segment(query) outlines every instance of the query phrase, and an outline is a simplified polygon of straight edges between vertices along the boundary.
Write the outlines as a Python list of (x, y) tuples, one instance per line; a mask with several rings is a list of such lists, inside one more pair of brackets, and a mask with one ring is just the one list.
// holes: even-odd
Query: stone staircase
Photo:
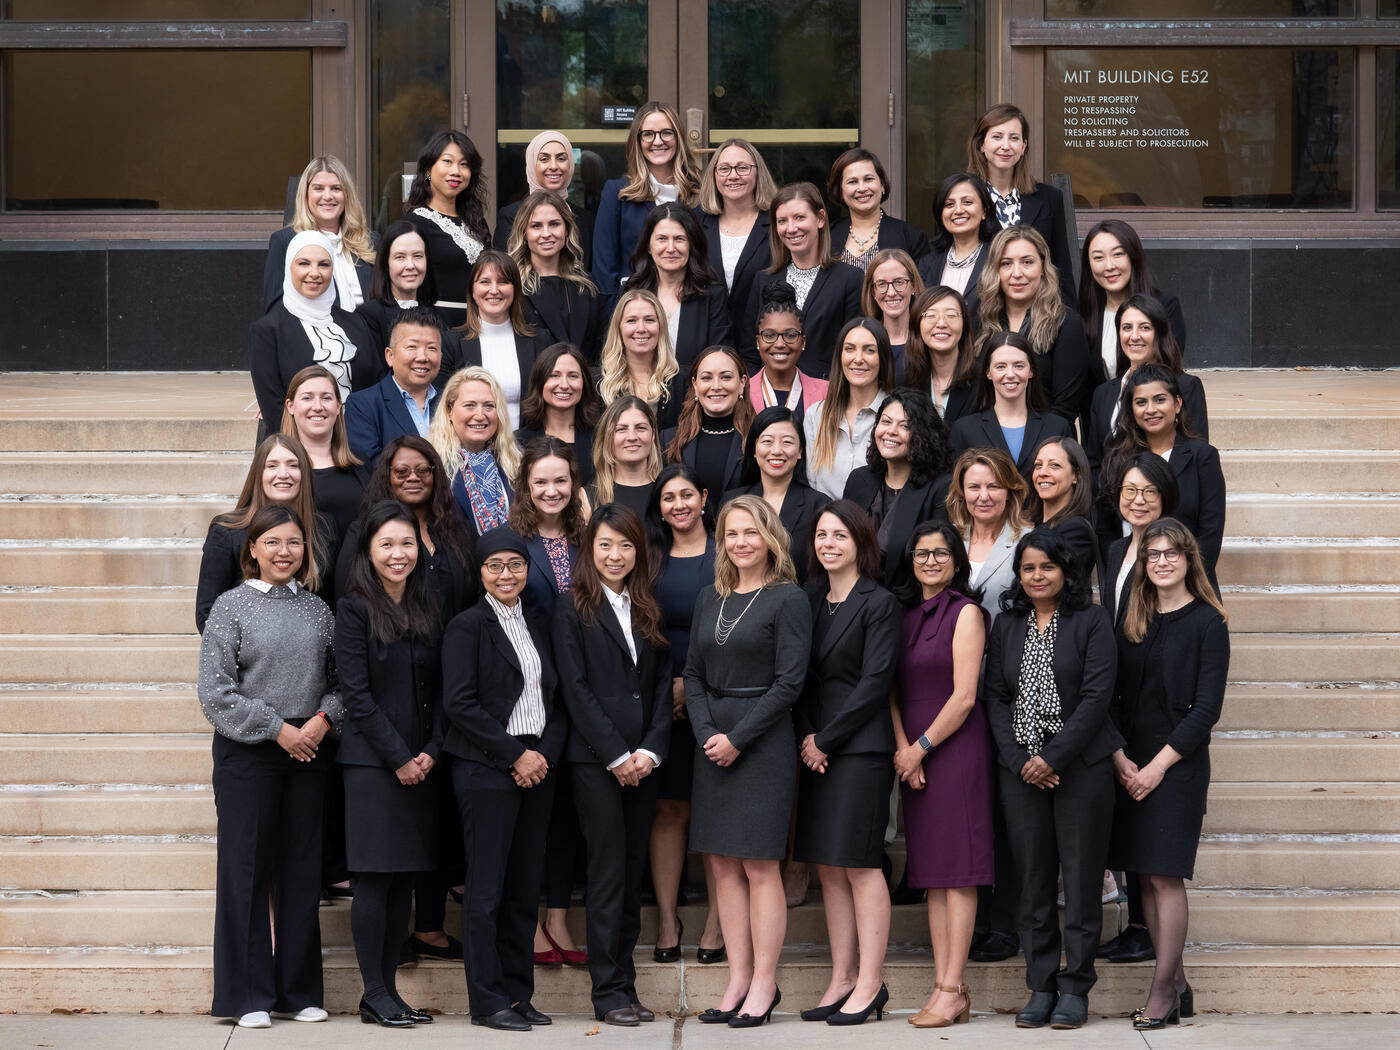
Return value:
[[(240, 485), (254, 431), (247, 379), (238, 375), (28, 375), (7, 375), (0, 413), (0, 982), (11, 1010), (203, 1011), (209, 1006), (215, 847), (208, 728), (194, 698), (193, 584), (206, 523)], [(1226, 546), (1220, 569), (1233, 635), (1232, 685), (1213, 746), (1214, 781), (1192, 898), (1190, 973), (1201, 1009), (1263, 1012), (1388, 1010), (1400, 997), (1400, 525), (1400, 373), (1217, 372), (1204, 375), (1231, 492)], [(648, 912), (639, 959), (639, 993), (657, 1009), (695, 1009), (721, 994), (726, 968), (650, 962), (654, 917)], [(818, 900), (790, 913), (782, 983), (787, 1004), (815, 1002), (827, 980), (823, 915)], [(894, 1005), (917, 1007), (933, 983), (923, 906), (896, 908), (888, 974)], [(322, 910), (328, 1008), (352, 1009), (361, 989), (349, 943), (349, 908), (344, 902)], [(425, 962), (403, 976), (408, 998), (449, 1012), (466, 1009), (460, 966)], [(1141, 1002), (1151, 965), (1101, 966), (1095, 1012), (1124, 1013)], [(969, 968), (979, 1008), (1018, 1008), (1025, 994), (1016, 960)], [(541, 971), (537, 1002), (551, 1011), (587, 1012), (588, 982), (584, 971)], [(683, 910), (690, 944), (704, 923), (698, 907)], [(1124, 921), (1122, 904), (1109, 904), (1104, 916), (1110, 930)]]

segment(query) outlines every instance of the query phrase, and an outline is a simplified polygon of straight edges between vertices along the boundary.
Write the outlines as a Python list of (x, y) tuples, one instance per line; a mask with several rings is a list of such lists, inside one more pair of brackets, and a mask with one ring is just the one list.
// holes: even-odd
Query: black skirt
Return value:
[(345, 764), (342, 768), (346, 800), (346, 842), (347, 866), (351, 872), (413, 872), (433, 870), (436, 866), (439, 794), (434, 778), (443, 775), (435, 768), (426, 780), (415, 786), (400, 785), (395, 772), (383, 767)]
[(826, 772), (820, 775), (803, 766), (798, 787), (797, 822), (793, 855), (795, 860), (844, 868), (881, 868), (883, 859), (884, 835), (889, 817), (889, 803), (894, 781), (892, 756), (876, 753), (830, 755)]

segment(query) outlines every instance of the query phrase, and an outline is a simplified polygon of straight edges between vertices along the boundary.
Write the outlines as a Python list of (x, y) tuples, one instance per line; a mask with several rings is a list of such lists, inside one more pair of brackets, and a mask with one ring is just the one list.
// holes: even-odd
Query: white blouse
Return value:
[(482, 321), (480, 335), (482, 366), (493, 374), (504, 393), (512, 432), (519, 428), (519, 407), (522, 394), (522, 378), (516, 351), (515, 333), (511, 323), (492, 324)]

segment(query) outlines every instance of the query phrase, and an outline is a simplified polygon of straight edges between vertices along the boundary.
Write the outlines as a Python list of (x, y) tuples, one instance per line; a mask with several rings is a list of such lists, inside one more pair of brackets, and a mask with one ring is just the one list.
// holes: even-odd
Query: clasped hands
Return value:
[(549, 770), (549, 763), (542, 754), (535, 750), (527, 749), (515, 761), (511, 767), (511, 775), (517, 785), (522, 788), (527, 788), (535, 786), (542, 782)]
[(412, 786), (421, 783), (435, 765), (434, 759), (426, 753), (420, 753), (419, 755), (411, 759), (396, 770), (396, 775), (400, 783), (405, 786)]
[(727, 734), (720, 733), (712, 736), (704, 743), (703, 749), (707, 758), (720, 767), (728, 767), (736, 761), (740, 753), (739, 749), (731, 743)]
[(1043, 789), (1052, 789), (1058, 787), (1060, 780), (1059, 776), (1041, 756), (1034, 756), (1024, 764), (1020, 772), (1021, 777), (1025, 783)]
[(808, 768), (815, 772), (824, 774), (827, 770), (829, 756), (815, 745), (815, 734), (808, 734), (802, 741), (800, 752), (801, 759)]
[(614, 775), (621, 786), (638, 786), (641, 780), (650, 774), (654, 768), (654, 764), (651, 758), (639, 752), (633, 752), (628, 759), (610, 770)]
[(291, 757), (300, 762), (311, 762), (315, 757), (318, 748), (328, 729), (325, 719), (318, 715), (309, 719), (299, 728), (284, 720), (275, 740)]
[(1162, 781), (1164, 773), (1154, 762), (1140, 768), (1121, 751), (1116, 751), (1113, 757), (1116, 777), (1134, 801), (1140, 801), (1146, 798)]

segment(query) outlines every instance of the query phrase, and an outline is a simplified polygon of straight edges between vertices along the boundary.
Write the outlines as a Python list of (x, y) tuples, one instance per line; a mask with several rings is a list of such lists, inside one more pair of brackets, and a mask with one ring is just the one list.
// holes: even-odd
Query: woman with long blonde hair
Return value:
[(507, 422), (505, 396), (494, 375), (482, 366), (469, 366), (458, 371), (447, 383), (438, 408), (430, 424), (429, 439), (447, 471), (456, 503), (473, 538), (508, 522), (513, 480), (519, 472), (521, 453)]
[(637, 288), (624, 291), (613, 311), (602, 350), (599, 392), (605, 405), (624, 395), (633, 395), (647, 402), (656, 414), (662, 426), (672, 426), (678, 418), (683, 394), (673, 389), (680, 370), (665, 321), (666, 315), (659, 299), (652, 292)]

